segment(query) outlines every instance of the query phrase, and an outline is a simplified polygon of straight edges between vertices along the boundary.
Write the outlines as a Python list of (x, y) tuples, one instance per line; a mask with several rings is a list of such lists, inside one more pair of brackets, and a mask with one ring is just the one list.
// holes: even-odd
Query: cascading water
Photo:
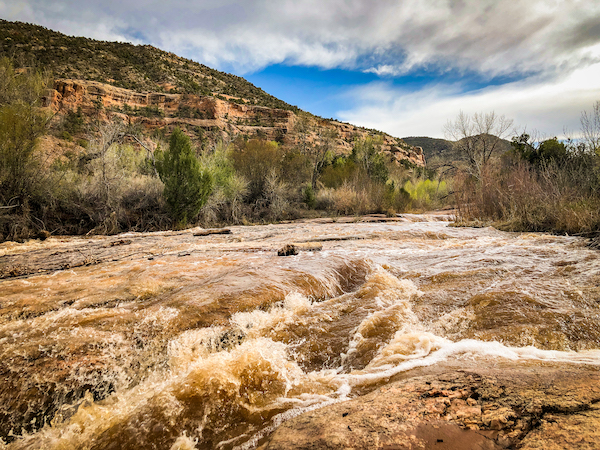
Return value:
[[(308, 410), (340, 402), (364, 394), (418, 368), (452, 361), (486, 359), (553, 361), (562, 364), (600, 364), (600, 256), (580, 239), (539, 234), (509, 234), (490, 229), (450, 228), (445, 221), (425, 221), (427, 216), (411, 216), (403, 221), (379, 223), (328, 223), (312, 222), (233, 228), (233, 234), (195, 237), (190, 233), (151, 233), (92, 238), (52, 238), (43, 243), (0, 244), (0, 265), (22, 275), (0, 281), (0, 436), (6, 449), (155, 449), (254, 448), (281, 423)], [(323, 250), (278, 258), (276, 251), (286, 243), (320, 242)], [(53, 263), (67, 255), (83, 264)]]

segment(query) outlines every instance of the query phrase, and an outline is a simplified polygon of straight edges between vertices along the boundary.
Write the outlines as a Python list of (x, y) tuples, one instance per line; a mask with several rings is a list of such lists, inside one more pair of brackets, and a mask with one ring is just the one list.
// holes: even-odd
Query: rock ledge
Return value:
[(453, 370), (434, 375), (419, 376), (392, 383), (366, 395), (353, 400), (303, 414), (282, 425), (260, 448), (264, 450), (283, 449), (444, 449), (453, 450), (518, 448), (523, 449), (600, 449), (600, 373), (596, 367), (537, 366), (502, 369)]

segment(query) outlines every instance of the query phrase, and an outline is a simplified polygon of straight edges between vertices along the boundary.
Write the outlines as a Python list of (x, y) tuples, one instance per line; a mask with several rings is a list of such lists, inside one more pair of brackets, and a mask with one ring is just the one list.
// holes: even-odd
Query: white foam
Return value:
[(312, 302), (305, 296), (296, 292), (294, 292), (287, 295), (283, 303), (273, 307), (268, 311), (256, 310), (249, 312), (236, 313), (231, 317), (230, 322), (241, 329), (250, 337), (259, 337), (267, 330), (281, 328), (293, 321), (296, 316), (306, 311), (312, 306)]
[(169, 366), (173, 371), (186, 371), (190, 365), (200, 359), (205, 358), (211, 353), (216, 351), (219, 339), (225, 331), (225, 327), (210, 327), (206, 328), (188, 330), (169, 342), (168, 348)]
[(179, 316), (179, 310), (175, 308), (169, 307), (165, 307), (161, 306), (157, 309), (148, 310), (148, 309), (143, 312), (143, 317), (141, 323), (145, 324), (154, 325), (163, 325), (167, 324)]
[(197, 450), (196, 444), (198, 443), (198, 439), (193, 439), (189, 437), (186, 434), (180, 435), (171, 447), (170, 450)]
[(356, 295), (360, 298), (371, 295), (375, 295), (372, 303), (377, 309), (369, 313), (355, 328), (346, 353), (342, 354), (342, 365), (354, 354), (360, 351), (361, 346), (370, 338), (378, 334), (378, 330), (382, 324), (389, 326), (393, 324), (395, 329), (403, 330), (409, 327), (418, 327), (418, 320), (412, 309), (410, 300), (413, 296), (422, 295), (413, 282), (409, 280), (400, 280), (377, 264), (373, 273), (368, 276), (366, 282)]
[(383, 366), (388, 366), (395, 363), (416, 359), (423, 358), (431, 354), (432, 352), (440, 349), (449, 342), (445, 339), (428, 332), (414, 333), (405, 333), (402, 329), (395, 334), (391, 342), (380, 350), (366, 368), (371, 368)]
[[(600, 350), (591, 350), (579, 352), (570, 352), (550, 350), (542, 350), (531, 346), (527, 347), (509, 347), (497, 341), (486, 342), (469, 339), (453, 342), (426, 332), (426, 336), (418, 337), (419, 345), (415, 345), (413, 353), (409, 354), (408, 358), (401, 356), (397, 359), (402, 361), (395, 365), (385, 361), (382, 365), (375, 364), (371, 364), (361, 371), (356, 371), (350, 374), (340, 374), (338, 382), (356, 386), (368, 384), (387, 379), (402, 372), (418, 367), (429, 366), (446, 361), (453, 357), (464, 359), (491, 358), (501, 358), (515, 361), (524, 360), (532, 360), (578, 364), (587, 364), (600, 366)], [(391, 350), (387, 360), (393, 360)], [(415, 339), (414, 335), (409, 339)]]

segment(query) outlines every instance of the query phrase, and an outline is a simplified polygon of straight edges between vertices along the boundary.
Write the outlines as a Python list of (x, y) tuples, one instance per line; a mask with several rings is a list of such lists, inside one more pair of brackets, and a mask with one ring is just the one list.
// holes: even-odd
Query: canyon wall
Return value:
[[(189, 132), (200, 133), (212, 142), (221, 139), (227, 142), (239, 137), (252, 138), (262, 138), (279, 142), (283, 147), (291, 148), (299, 144), (301, 138), (295, 127), (299, 117), (293, 111), (246, 104), (241, 99), (232, 100), (224, 96), (204, 96), (189, 94), (146, 92), (142, 93), (94, 81), (65, 79), (58, 79), (44, 98), (44, 105), (54, 111), (56, 122), (70, 112), (80, 111), (85, 117), (95, 117), (101, 120), (110, 120), (114, 117), (119, 117), (130, 124), (139, 124), (147, 131), (166, 128), (171, 129), (178, 126)], [(340, 155), (350, 154), (354, 140), (380, 134), (383, 143), (381, 149), (389, 159), (396, 162), (407, 161), (419, 167), (426, 165), (422, 149), (405, 143), (400, 139), (377, 131), (369, 130), (349, 124), (310, 116), (311, 130), (301, 137), (314, 144), (319, 145), (323, 129), (334, 129), (338, 132), (334, 151)]]

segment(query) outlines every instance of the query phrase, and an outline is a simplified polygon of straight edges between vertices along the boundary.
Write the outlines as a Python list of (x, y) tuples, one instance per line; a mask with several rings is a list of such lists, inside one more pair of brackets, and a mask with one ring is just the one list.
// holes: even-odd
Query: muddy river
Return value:
[[(444, 215), (406, 215), (392, 221), (372, 217), (367, 220), (321, 220), (272, 225), (231, 228), (231, 234), (194, 236), (194, 232), (130, 233), (117, 236), (76, 238), (52, 237), (47, 240), (0, 244), (0, 393), (0, 449), (252, 449), (262, 444), (279, 425), (302, 413), (365, 395), (417, 368), (447, 363), (490, 361), (546, 361), (565, 366), (600, 366), (600, 252), (588, 248), (581, 238), (528, 233), (504, 233), (491, 228), (453, 228)], [(277, 256), (277, 250), (290, 243), (298, 244), (298, 255)]]

